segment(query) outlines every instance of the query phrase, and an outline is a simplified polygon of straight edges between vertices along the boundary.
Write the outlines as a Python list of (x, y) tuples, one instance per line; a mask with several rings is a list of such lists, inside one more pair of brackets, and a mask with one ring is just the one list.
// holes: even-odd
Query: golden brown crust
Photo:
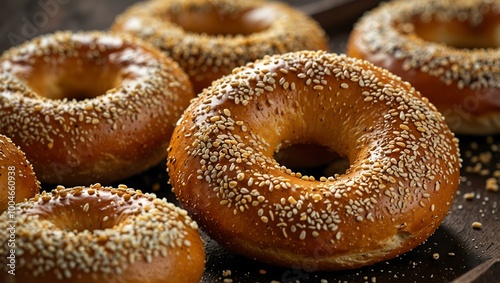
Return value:
[(40, 185), (34, 173), (31, 165), (22, 151), (7, 137), (0, 134), (0, 213), (6, 211), (9, 207), (13, 208), (14, 204), (30, 198), (39, 193)]
[(111, 30), (128, 32), (142, 38), (158, 47), (180, 64), (180, 65), (190, 77), (196, 93), (200, 92), (203, 88), (209, 86), (213, 80), (230, 73), (232, 69), (268, 55), (303, 50), (328, 50), (328, 43), (324, 32), (318, 24), (299, 11), (283, 3), (258, 0), (251, 1), (241, 0), (188, 0), (172, 0), (168, 1), (148, 1), (137, 4), (118, 17)]
[[(199, 282), (204, 269), (205, 255), (203, 244), (196, 223), (189, 218), (186, 211), (155, 197), (123, 186), (112, 188), (93, 185), (89, 187), (76, 187), (67, 189), (60, 187), (50, 193), (43, 192), (28, 201), (18, 204), (19, 212), (16, 216), (16, 244), (14, 248), (16, 261), (14, 277), (4, 270), (8, 267), (2, 263), (2, 283), (14, 278), (14, 282), (103, 282), (123, 283)], [(4, 259), (12, 253), (7, 244), (8, 236), (4, 232), (0, 236), (0, 253)], [(4, 231), (9, 227), (5, 212), (1, 217), (0, 226)]]
[[(367, 62), (324, 52), (303, 51), (268, 57), (234, 70), (232, 74), (216, 81), (190, 105), (179, 122), (172, 137), (167, 164), (173, 188), (180, 201), (207, 233), (221, 244), (246, 256), (274, 264), (310, 269), (328, 270), (354, 268), (392, 258), (417, 246), (433, 233), (449, 210), (459, 183), (459, 161), (458, 142), (447, 126), (441, 114), (424, 98), (409, 85), (390, 73)], [(293, 172), (275, 161), (272, 155), (286, 145), (311, 143), (324, 146), (348, 159), (351, 165), (344, 175), (333, 177), (323, 177), (319, 180)]]
[(347, 55), (367, 60), (390, 71), (408, 81), (425, 96), (444, 114), (451, 129), (457, 133), (472, 134), (491, 134), (500, 133), (500, 45), (497, 32), (500, 28), (500, 5), (498, 1), (484, 0), (427, 0), (425, 1), (393, 1), (368, 12), (356, 25), (350, 37), (347, 48)]
[(164, 159), (169, 137), (173, 130), (175, 123), (194, 95), (191, 85), (187, 77), (177, 64), (150, 45), (129, 36), (96, 32), (60, 32), (40, 37), (4, 53), (0, 60), (0, 132), (10, 136), (23, 150), (31, 162), (41, 182), (68, 185), (87, 185), (97, 181), (106, 184), (141, 172)]

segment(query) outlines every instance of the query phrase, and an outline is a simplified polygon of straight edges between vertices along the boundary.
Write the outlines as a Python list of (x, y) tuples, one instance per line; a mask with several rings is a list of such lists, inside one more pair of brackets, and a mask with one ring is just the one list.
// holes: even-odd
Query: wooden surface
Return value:
[[(500, 228), (498, 209), (500, 198), (500, 192), (486, 191), (486, 179), (493, 176), (495, 170), (500, 170), (500, 136), (490, 137), (475, 137), (459, 136), (463, 160), (462, 179), (458, 195), (449, 214), (440, 228), (424, 244), (412, 251), (395, 259), (357, 270), (338, 272), (310, 272), (294, 268), (278, 268), (236, 255), (220, 247), (217, 243), (205, 236), (207, 255), (207, 267), (202, 282), (240, 282), (323, 282), (368, 282), (452, 282), (500, 282), (500, 244), (499, 240)], [(22, 0), (2, 1), (0, 32), (0, 50), (4, 50), (34, 36), (57, 30), (73, 30), (106, 29), (112, 22), (114, 17), (135, 1), (131, 0), (114, 1), (82, 0), (45, 0), (40, 1)], [(343, 52), (351, 25), (362, 12), (373, 6), (376, 1), (335, 0), (295, 1), (290, 2), (316, 18), (323, 25), (330, 35), (330, 47), (332, 52)], [(164, 196), (170, 201), (175, 203), (175, 197), (169, 190), (164, 163), (140, 175), (120, 182), (132, 187)], [(472, 222), (482, 222), (482, 229), (472, 229)], [(53, 2), (52, 10), (39, 4)], [(52, 186), (44, 185), (44, 189), (51, 190)]]

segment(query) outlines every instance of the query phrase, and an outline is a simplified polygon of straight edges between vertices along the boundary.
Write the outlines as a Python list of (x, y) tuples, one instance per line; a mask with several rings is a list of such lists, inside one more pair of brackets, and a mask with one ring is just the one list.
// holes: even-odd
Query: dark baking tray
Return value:
[[(500, 170), (500, 136), (481, 137), (459, 136), (463, 159), (462, 180), (457, 197), (449, 214), (439, 229), (423, 244), (412, 251), (392, 260), (355, 270), (336, 272), (311, 272), (291, 267), (285, 268), (271, 266), (229, 252), (203, 234), (207, 252), (207, 263), (202, 282), (452, 282), (500, 282), (500, 224), (498, 211), (500, 192), (489, 191), (485, 189), (486, 180), (494, 170)], [(107, 29), (117, 15), (136, 1), (132, 0), (113, 1), (85, 0), (10, 0), (2, 2), (0, 12), (0, 52), (34, 36), (58, 30), (78, 30)], [(358, 17), (365, 11), (373, 7), (379, 1), (373, 0), (317, 0), (311, 1), (289, 0), (289, 3), (301, 9), (321, 23), (330, 36), (330, 49), (334, 52), (343, 52), (350, 29)], [(138, 176), (123, 180), (120, 183), (165, 197), (170, 201), (176, 203), (175, 197), (170, 191), (165, 165), (162, 163)], [(491, 155), (491, 160), (481, 165), (483, 169), (488, 169), (490, 174), (478, 173), (470, 169), (478, 163), (476, 156), (487, 151)], [(482, 222), (482, 229), (472, 229), (471, 224), (476, 221)], [(475, 194), (471, 200), (463, 197), (470, 192)], [(44, 184), (43, 189), (50, 190), (53, 186)]]

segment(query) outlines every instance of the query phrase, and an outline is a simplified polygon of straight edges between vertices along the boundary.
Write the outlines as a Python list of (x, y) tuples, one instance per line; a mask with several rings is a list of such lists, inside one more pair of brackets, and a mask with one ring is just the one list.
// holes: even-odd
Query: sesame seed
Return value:
[(469, 192), (471, 193), (465, 193), (463, 196), (464, 199), (469, 200), (473, 200), (475, 196), (475, 193), (473, 192)]
[(473, 229), (478, 229), (476, 230), (482, 229), (482, 223), (480, 222), (473, 222), (471, 226), (472, 226)]
[(306, 231), (304, 230), (302, 230), (299, 236), (300, 241), (301, 240), (305, 240), (306, 236)]

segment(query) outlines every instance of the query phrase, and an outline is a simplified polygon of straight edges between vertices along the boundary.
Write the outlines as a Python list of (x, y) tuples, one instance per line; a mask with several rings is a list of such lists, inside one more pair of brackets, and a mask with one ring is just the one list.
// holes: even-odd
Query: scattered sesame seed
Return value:
[(231, 276), (232, 272), (231, 270), (223, 270), (222, 272), (222, 276), (225, 277)]
[(482, 223), (480, 222), (473, 222), (472, 225), (471, 225), (473, 229), (482, 229)]
[(473, 192), (469, 192), (471, 193), (465, 193), (463, 196), (464, 199), (467, 200), (473, 200), (475, 196), (475, 193)]

